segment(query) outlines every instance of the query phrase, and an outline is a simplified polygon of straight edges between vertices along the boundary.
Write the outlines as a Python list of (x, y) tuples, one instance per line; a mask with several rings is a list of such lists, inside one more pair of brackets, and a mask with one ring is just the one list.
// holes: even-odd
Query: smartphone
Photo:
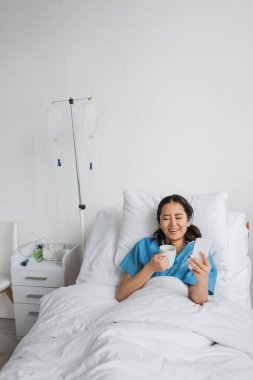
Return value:
[(197, 238), (195, 242), (194, 248), (192, 254), (193, 257), (195, 257), (201, 261), (202, 261), (201, 251), (202, 252), (204, 252), (208, 257), (211, 247), (212, 241), (211, 239)]

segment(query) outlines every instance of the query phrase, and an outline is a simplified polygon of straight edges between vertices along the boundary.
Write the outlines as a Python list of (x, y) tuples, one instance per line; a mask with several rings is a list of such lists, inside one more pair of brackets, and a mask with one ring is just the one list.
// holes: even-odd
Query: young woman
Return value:
[[(122, 268), (126, 272), (117, 291), (116, 296), (119, 302), (125, 299), (138, 289), (142, 288), (151, 277), (158, 276), (175, 276), (189, 286), (189, 298), (197, 304), (204, 304), (208, 299), (208, 294), (214, 294), (217, 272), (213, 261), (212, 256), (207, 257), (206, 253), (201, 253), (202, 257), (202, 261), (191, 256), (196, 238), (201, 237), (201, 234), (198, 228), (190, 223), (193, 216), (193, 209), (189, 202), (181, 196), (176, 194), (163, 198), (157, 208), (157, 220), (159, 224), (159, 229), (154, 233), (154, 237), (148, 238), (144, 238), (137, 243), (120, 264)], [(170, 244), (176, 247), (176, 258), (174, 264), (170, 269), (166, 269), (168, 263), (167, 258), (159, 248), (161, 244)]]

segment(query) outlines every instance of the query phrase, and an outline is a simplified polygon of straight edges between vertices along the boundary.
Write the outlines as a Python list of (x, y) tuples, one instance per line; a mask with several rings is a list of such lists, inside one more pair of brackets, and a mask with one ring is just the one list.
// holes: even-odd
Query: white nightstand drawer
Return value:
[(35, 321), (25, 320), (17, 320), (17, 318), (15, 322), (16, 326), (16, 333), (17, 337), (22, 337), (26, 335), (33, 325), (34, 325)]
[(64, 270), (45, 270), (41, 269), (37, 270), (32, 270), (29, 268), (15, 269), (14, 267), (11, 272), (12, 282), (13, 285), (31, 286), (46, 287), (59, 287), (64, 286)]
[(17, 320), (21, 320), (36, 321), (38, 317), (40, 305), (36, 304), (30, 304), (14, 303), (15, 319)]
[(27, 304), (28, 303), (36, 304), (40, 304), (40, 300), (43, 296), (56, 289), (57, 288), (41, 287), (37, 287), (17, 286), (12, 286), (14, 302), (23, 303)]

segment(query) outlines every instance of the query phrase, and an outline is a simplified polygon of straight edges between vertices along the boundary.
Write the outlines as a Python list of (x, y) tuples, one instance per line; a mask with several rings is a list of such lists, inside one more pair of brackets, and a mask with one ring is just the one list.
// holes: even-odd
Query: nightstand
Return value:
[(67, 253), (63, 256), (62, 263), (56, 263), (56, 261), (49, 261), (45, 260), (38, 262), (32, 258), (30, 258), (27, 266), (21, 266), (19, 263), (25, 259), (18, 251), (13, 254), (11, 260), (11, 275), (13, 295), (15, 319), (16, 325), (16, 333), (18, 337), (23, 337), (30, 329), (36, 321), (38, 317), (40, 305), (40, 300), (43, 296), (60, 287), (74, 284), (77, 276), (79, 272), (82, 260), (82, 254), (80, 245), (65, 244), (63, 248), (68, 249)]

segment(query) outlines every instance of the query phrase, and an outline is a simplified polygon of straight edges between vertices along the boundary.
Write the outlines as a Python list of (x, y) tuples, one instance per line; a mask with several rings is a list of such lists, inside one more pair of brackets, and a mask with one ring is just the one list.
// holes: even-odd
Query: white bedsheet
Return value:
[(222, 379), (251, 380), (253, 375), (253, 320), (252, 313), (238, 307), (234, 303), (227, 301), (211, 301), (202, 306), (196, 305), (185, 296), (180, 281), (152, 279), (147, 286), (119, 304), (114, 298), (115, 288), (97, 284), (81, 284), (59, 289), (43, 297), (39, 319), (30, 332), (20, 343), (10, 360), (0, 373), (0, 380), (24, 379), (35, 380), (64, 380), (80, 380), (159, 379), (181, 380), (185, 378), (197, 380)]

